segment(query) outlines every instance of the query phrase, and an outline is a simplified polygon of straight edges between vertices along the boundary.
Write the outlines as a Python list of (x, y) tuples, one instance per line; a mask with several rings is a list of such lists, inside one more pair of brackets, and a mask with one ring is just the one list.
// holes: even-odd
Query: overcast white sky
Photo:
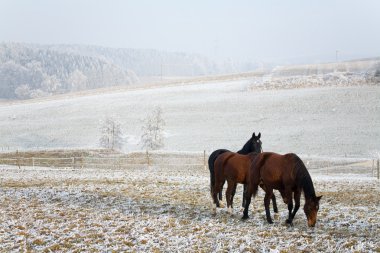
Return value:
[(264, 0), (260, 1), (248, 0), (188, 0), (103, 0), (0, 0), (0, 42), (22, 42), (46, 44), (87, 44), (123, 48), (150, 48), (162, 50), (198, 53), (211, 57), (261, 61), (280, 61), (296, 59), (307, 59), (311, 61), (334, 61), (336, 49), (340, 59), (380, 56), (380, 0), (320, 0), (316, 1), (296, 0)]

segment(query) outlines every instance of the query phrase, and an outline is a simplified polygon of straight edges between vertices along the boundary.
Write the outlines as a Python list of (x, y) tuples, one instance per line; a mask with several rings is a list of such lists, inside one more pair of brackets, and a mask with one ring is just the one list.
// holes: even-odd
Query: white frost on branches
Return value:
[(111, 117), (107, 117), (102, 121), (100, 130), (101, 132), (100, 143), (101, 147), (114, 150), (114, 149), (118, 149), (118, 150), (122, 149), (123, 145), (123, 137), (120, 124), (114, 119)]
[(156, 150), (164, 146), (164, 130), (165, 122), (162, 115), (162, 108), (157, 106), (147, 116), (143, 121), (142, 131), (141, 142), (142, 147), (151, 150)]

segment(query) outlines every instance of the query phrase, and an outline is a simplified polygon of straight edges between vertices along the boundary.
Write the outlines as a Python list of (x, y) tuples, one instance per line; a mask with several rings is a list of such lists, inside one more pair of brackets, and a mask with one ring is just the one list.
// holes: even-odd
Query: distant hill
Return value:
[(279, 66), (273, 69), (271, 73), (272, 76), (284, 77), (285, 76), (303, 76), (320, 75), (327, 74), (335, 72), (342, 72), (358, 74), (367, 74), (371, 75), (375, 72), (380, 70), (380, 58), (369, 58), (367, 59), (353, 60), (340, 62), (326, 63), (315, 64), (293, 65)]
[(216, 78), (226, 79), (232, 72), (234, 78), (240, 78), (236, 73), (246, 72), (241, 75), (242, 78), (250, 73), (257, 75), (257, 71), (272, 77), (303, 76), (321, 75), (336, 72), (346, 72), (352, 75), (352, 73), (367, 77), (380, 76), (380, 69), (379, 58), (367, 59), (346, 62), (306, 65), (297, 65), (273, 67), (253, 62), (249, 63), (229, 61), (215, 63), (205, 57), (199, 55), (142, 49), (119, 49), (82, 45), (44, 45), (17, 43), (0, 43), (0, 99), (25, 99), (43, 97), (77, 91), (116, 86), (125, 86), (163, 79), (168, 80), (184, 80), (189, 77), (203, 78), (209, 76), (224, 75)]
[(55, 50), (48, 47), (11, 43), (6, 44), (4, 43), (0, 45), (0, 98), (5, 98), (9, 99), (18, 98), (22, 99), (40, 97), (49, 95), (81, 90), (118, 85), (126, 85), (139, 81), (133, 70), (124, 69), (119, 66), (99, 57), (81, 55), (79, 54)]
[(116, 49), (93, 46), (67, 45), (41, 45), (17, 43), (0, 43), (0, 99), (23, 99), (34, 98), (70, 92), (105, 87), (127, 85), (138, 83), (141, 77), (163, 76), (192, 76), (209, 75), (221, 73), (237, 72), (242, 68), (230, 63), (216, 64), (202, 56), (179, 53), (163, 52), (156, 50), (128, 49)]
[(182, 53), (166, 52), (150, 49), (122, 49), (108, 48), (96, 46), (68, 45), (51, 45), (53, 46), (46, 46), (51, 50), (59, 52), (99, 58), (121, 67), (123, 69), (129, 69), (134, 71), (139, 76), (159, 76), (163, 75), (168, 76), (195, 76), (219, 73), (223, 70), (222, 66), (219, 66), (205, 57), (199, 55), (195, 55)]

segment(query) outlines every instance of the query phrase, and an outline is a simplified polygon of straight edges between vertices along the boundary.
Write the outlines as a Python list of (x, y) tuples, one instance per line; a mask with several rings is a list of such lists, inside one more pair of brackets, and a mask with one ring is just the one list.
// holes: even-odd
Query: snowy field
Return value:
[[(1, 167), (0, 180), (1, 184), (0, 193), (0, 252), (109, 252), (116, 251), (139, 252), (380, 252), (380, 182), (372, 176), (370, 164), (358, 163), (344, 166), (310, 170), (317, 193), (323, 195), (316, 228), (307, 228), (306, 218), (301, 208), (296, 216), (293, 228), (285, 225), (287, 209), (276, 192), (280, 213), (274, 217), (274, 225), (266, 224), (262, 190), (252, 205), (250, 219), (246, 221), (241, 220), (241, 185), (235, 197), (235, 206), (233, 216), (228, 215), (226, 209), (219, 209), (216, 216), (211, 215), (209, 187), (209, 171), (201, 167), (197, 169), (145, 167), (122, 170), (85, 169), (81, 170), (42, 168), (21, 168), (6, 166)], [(304, 202), (303, 196), (300, 203), (302, 207)]]
[[(166, 124), (164, 153), (183, 152), (208, 153), (217, 148), (240, 149), (253, 132), (262, 132), (263, 150), (284, 153), (293, 152), (302, 156), (312, 175), (317, 193), (323, 195), (316, 228), (308, 229), (302, 207), (297, 214), (292, 228), (286, 226), (287, 207), (278, 199), (280, 214), (275, 216), (273, 225), (266, 224), (262, 191), (253, 203), (249, 221), (241, 222), (241, 186), (236, 194), (234, 214), (231, 218), (223, 208), (213, 217), (210, 210), (209, 175), (208, 169), (182, 166), (140, 167), (125, 169), (70, 169), (0, 166), (0, 252), (77, 252), (81, 251), (98, 252), (124, 251), (131, 252), (352, 252), (380, 252), (380, 182), (372, 176), (371, 165), (364, 161), (380, 151), (380, 87), (354, 84), (323, 87), (317, 82), (315, 87), (304, 86), (304, 79), (277, 79), (276, 86), (264, 91), (252, 80), (201, 83), (118, 91), (105, 94), (80, 95), (0, 104), (0, 149), (29, 150), (56, 148), (99, 148), (100, 123), (107, 115), (116, 118), (121, 124), (125, 139), (124, 152), (142, 150), (139, 144), (143, 117), (156, 106), (161, 106)], [(283, 87), (283, 84), (302, 88)]]
[(100, 122), (107, 116), (112, 116), (120, 122), (125, 136), (124, 152), (141, 150), (140, 139), (141, 135), (142, 119), (156, 106), (161, 106), (166, 123), (165, 132), (164, 151), (185, 151), (210, 152), (218, 148), (240, 149), (253, 132), (262, 132), (263, 150), (284, 153), (293, 152), (298, 154), (343, 157), (369, 157), (374, 150), (379, 150), (380, 126), (380, 86), (324, 87), (297, 89), (252, 90), (253, 80), (201, 83), (133, 90), (117, 91), (110, 93), (41, 100), (34, 100), (15, 103), (0, 103), (0, 147), (12, 150), (62, 148), (99, 148)]

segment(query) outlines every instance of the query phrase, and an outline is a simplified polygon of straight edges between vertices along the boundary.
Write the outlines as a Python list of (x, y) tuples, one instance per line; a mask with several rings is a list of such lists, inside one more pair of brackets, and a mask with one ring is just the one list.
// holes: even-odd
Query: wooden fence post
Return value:
[(72, 157), (72, 169), (75, 169), (75, 157)]
[(203, 157), (204, 159), (203, 158), (204, 162), (204, 169), (206, 169), (206, 152), (204, 149), (204, 153)]
[(33, 171), (35, 168), (35, 164), (34, 157), (32, 157), (32, 161)]
[(372, 161), (372, 177), (374, 177), (375, 176), (374, 167), (375, 160), (373, 158)]
[(17, 165), (20, 170), (20, 164), (19, 157), (19, 153), (17, 149), (16, 151), (16, 155), (17, 159), (16, 162), (17, 160)]
[(148, 150), (146, 150), (146, 153), (147, 163), (148, 169), (150, 167), (150, 163)]

